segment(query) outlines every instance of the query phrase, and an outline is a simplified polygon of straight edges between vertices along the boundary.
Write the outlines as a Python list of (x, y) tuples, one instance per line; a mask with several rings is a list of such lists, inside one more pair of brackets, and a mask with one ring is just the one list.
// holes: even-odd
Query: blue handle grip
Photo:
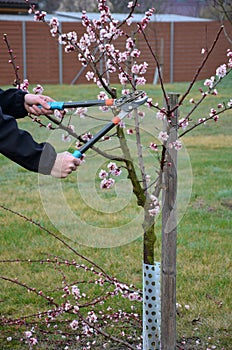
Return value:
[[(52, 101), (54, 102), (47, 102), (47, 103), (50, 107), (51, 110), (55, 110), (55, 109), (59, 110), (63, 110), (64, 108), (64, 102)], [(42, 108), (42, 105), (38, 105), (39, 108)]]
[(76, 158), (81, 158), (83, 154), (78, 150), (75, 150), (72, 155)]
[(49, 106), (50, 104), (50, 109), (53, 110), (57, 109), (58, 110), (63, 110), (64, 108), (64, 102), (52, 101), (54, 102), (48, 102)]

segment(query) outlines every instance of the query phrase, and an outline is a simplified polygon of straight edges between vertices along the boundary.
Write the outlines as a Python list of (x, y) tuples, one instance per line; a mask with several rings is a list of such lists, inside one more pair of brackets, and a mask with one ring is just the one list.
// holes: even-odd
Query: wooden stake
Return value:
[[(177, 139), (178, 111), (176, 108), (174, 115), (168, 117), (169, 120), (165, 121), (165, 128), (169, 136), (165, 146), (166, 148), (166, 154), (163, 172), (162, 208), (162, 260), (161, 264), (162, 274), (161, 299), (161, 346), (162, 350), (176, 350), (176, 246), (177, 224), (177, 205), (176, 201), (177, 197), (177, 152), (174, 147), (170, 147)], [(168, 93), (168, 99), (171, 110), (178, 102), (179, 94), (173, 93)]]

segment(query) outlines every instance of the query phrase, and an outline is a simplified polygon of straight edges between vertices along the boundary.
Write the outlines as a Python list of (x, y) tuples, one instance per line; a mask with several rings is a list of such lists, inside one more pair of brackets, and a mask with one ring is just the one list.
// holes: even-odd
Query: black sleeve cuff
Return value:
[(57, 154), (55, 150), (51, 144), (45, 142), (43, 150), (41, 154), (38, 171), (39, 173), (47, 175), (50, 175), (56, 159)]

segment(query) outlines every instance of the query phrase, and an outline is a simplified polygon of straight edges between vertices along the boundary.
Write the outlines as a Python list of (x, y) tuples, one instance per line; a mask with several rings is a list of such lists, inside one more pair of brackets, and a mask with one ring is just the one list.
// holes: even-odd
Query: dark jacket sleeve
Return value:
[(52, 146), (48, 143), (37, 143), (27, 131), (19, 129), (15, 118), (21, 118), (28, 114), (24, 106), (24, 97), (26, 93), (17, 89), (9, 89), (5, 91), (0, 89), (0, 153), (28, 170), (45, 174), (50, 174), (56, 159), (57, 154)]
[(0, 89), (0, 105), (2, 109), (3, 114), (11, 115), (12, 116), (17, 119), (17, 118), (21, 118), (27, 115), (28, 113), (24, 107), (24, 97), (27, 93), (19, 89), (13, 88), (9, 88), (11, 89), (4, 90)]

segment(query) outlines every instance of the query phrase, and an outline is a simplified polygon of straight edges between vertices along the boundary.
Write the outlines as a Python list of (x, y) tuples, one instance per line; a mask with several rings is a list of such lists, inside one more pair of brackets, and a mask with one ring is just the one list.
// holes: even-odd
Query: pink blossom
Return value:
[[(99, 79), (95, 79), (97, 80), (95, 81), (98, 87), (101, 88), (102, 88), (102, 84), (100, 80)], [(103, 82), (104, 82), (105, 86), (108, 86), (108, 84), (105, 78), (102, 78)]]
[(59, 44), (63, 45), (67, 44), (66, 38), (67, 40), (66, 34), (61, 34), (63, 35), (59, 35), (58, 40)]
[(108, 174), (105, 170), (101, 169), (99, 173), (99, 178), (102, 179), (109, 177), (108, 176)]
[(70, 324), (71, 329), (75, 330), (78, 329), (78, 321), (77, 320), (73, 320)]
[(122, 119), (119, 124), (119, 125), (121, 128), (125, 128), (125, 123)]
[(69, 44), (65, 46), (65, 52), (67, 53), (75, 51), (75, 47), (73, 45)]
[(77, 40), (77, 33), (74, 31), (70, 31), (72, 32), (68, 32), (67, 35), (66, 34), (68, 40), (71, 41), (73, 42), (71, 43), (75, 43)]
[[(94, 329), (88, 326), (89, 325), (84, 325), (83, 328), (83, 334), (87, 336), (91, 336), (94, 332)], [(83, 348), (83, 350), (87, 350), (87, 348)]]
[(69, 286), (65, 286), (63, 289), (66, 294), (69, 295), (70, 295), (70, 291), (68, 287)]
[(133, 293), (129, 293), (128, 298), (131, 302), (132, 301), (136, 300), (141, 299), (140, 295), (138, 294), (140, 293), (134, 292)]
[(142, 20), (141, 22), (141, 26), (143, 30), (145, 29), (147, 25), (150, 20), (151, 16), (152, 16), (155, 9), (153, 7), (151, 10), (150, 8), (147, 12), (146, 10), (145, 16)]
[(127, 129), (127, 133), (128, 135), (132, 135), (134, 133), (133, 129)]
[(86, 107), (79, 107), (79, 109), (78, 107), (74, 113), (75, 115), (79, 115), (80, 118), (85, 118), (86, 114), (87, 114), (88, 108)]
[(141, 75), (146, 73), (148, 66), (147, 62), (145, 62), (141, 64), (138, 66), (138, 74), (142, 74)]
[(139, 74), (139, 65), (135, 63), (135, 65), (134, 63), (131, 69), (131, 72), (134, 74)]
[(138, 111), (138, 115), (140, 118), (144, 118), (145, 116), (145, 112), (141, 111)]
[(92, 80), (94, 77), (94, 73), (89, 71), (90, 72), (87, 72), (85, 76), (88, 81)]
[(92, 24), (93, 22), (94, 27), (99, 30), (99, 28), (100, 30), (102, 25), (100, 20), (98, 19), (93, 19)]
[(36, 94), (42, 94), (44, 90), (44, 89), (41, 85), (37, 84), (37, 85), (34, 89), (33, 87), (33, 92)]
[(55, 118), (59, 120), (59, 121), (63, 121), (61, 120), (63, 119), (65, 114), (64, 113), (60, 113), (62, 112), (60, 111), (56, 109), (55, 108), (54, 113)]
[(135, 58), (138, 58), (140, 56), (141, 52), (142, 51), (140, 51), (136, 48), (131, 52), (131, 56)]
[(70, 124), (69, 126), (68, 124), (68, 128), (71, 132), (75, 132), (75, 126)]
[(115, 181), (114, 179), (110, 178), (106, 179), (106, 178), (102, 180), (100, 186), (101, 189), (108, 189), (112, 187), (114, 185)]
[(94, 312), (95, 311), (89, 311), (88, 313), (87, 320), (92, 323), (96, 323), (98, 318)]
[(228, 66), (228, 68), (232, 68), (232, 52), (229, 48), (227, 51), (227, 57), (229, 57)]
[(79, 297), (80, 296), (80, 292), (79, 288), (75, 285), (73, 285), (72, 288), (72, 295), (76, 296), (74, 297)]
[(82, 138), (84, 141), (88, 141), (93, 138), (93, 135), (89, 132), (84, 134), (83, 133)]
[(205, 119), (206, 118), (199, 118), (198, 123), (201, 124), (206, 124)]
[(117, 167), (116, 163), (112, 162), (110, 162), (107, 166), (107, 168), (111, 171), (117, 168)]
[(70, 302), (66, 302), (64, 306), (64, 310), (67, 311), (71, 309), (72, 308), (72, 304), (71, 306)]
[(189, 124), (187, 119), (186, 118), (182, 118), (181, 120), (180, 118), (178, 125), (179, 123), (179, 128), (180, 126), (183, 130), (187, 128), (188, 124)]
[(162, 131), (161, 131), (158, 136), (158, 138), (162, 141), (167, 141), (169, 137), (167, 133), (168, 132)]
[(52, 17), (52, 18), (49, 23), (49, 24), (52, 28), (54, 26), (58, 27), (59, 26), (59, 22), (57, 18), (56, 17)]
[(131, 92), (130, 91), (129, 89), (122, 89), (122, 95), (127, 95)]
[(73, 308), (74, 315), (75, 313), (76, 315), (79, 311), (79, 306), (75, 305)]
[(112, 171), (111, 174), (115, 176), (120, 176), (122, 172), (120, 168), (117, 167), (117, 168)]
[[(152, 98), (148, 98), (146, 103), (149, 108), (153, 107), (152, 106)], [(158, 107), (158, 104), (157, 105)]]
[(159, 110), (156, 114), (156, 118), (160, 120), (164, 120), (166, 117), (165, 111), (163, 110)]
[(62, 134), (62, 141), (65, 142), (71, 142), (71, 138), (69, 134), (64, 135), (66, 134)]
[(128, 38), (126, 41), (126, 49), (130, 51), (134, 48), (135, 44), (133, 39), (132, 38)]
[(126, 19), (126, 22), (129, 27), (132, 23), (133, 15), (130, 16), (130, 17)]
[(106, 135), (102, 137), (103, 142), (104, 141), (108, 141), (111, 140), (111, 137), (108, 135)]
[(152, 194), (151, 193), (150, 198), (152, 202), (152, 204), (156, 206), (156, 205), (160, 205), (159, 204), (158, 198), (154, 195)]
[(204, 83), (204, 86), (208, 86), (210, 88), (214, 87), (213, 86), (214, 81), (215, 79), (213, 75), (210, 79), (206, 79)]
[(158, 151), (158, 147), (157, 144), (153, 143), (150, 143), (150, 146), (149, 146), (151, 150), (156, 151)]
[(105, 91), (101, 91), (98, 95), (98, 99), (103, 100), (108, 99), (108, 96)]
[(211, 108), (210, 112), (210, 116), (211, 116), (215, 115), (217, 111), (213, 108)]
[(26, 338), (30, 338), (32, 336), (32, 332), (30, 331), (25, 331), (25, 334)]
[(135, 80), (135, 82), (136, 86), (143, 85), (147, 84), (146, 83), (146, 79), (143, 77), (139, 77), (138, 79), (138, 76)]
[(107, 165), (107, 169), (108, 168), (110, 173), (113, 175), (117, 176), (121, 175), (121, 169), (115, 164), (117, 163), (111, 162)]
[(148, 210), (150, 216), (155, 216), (159, 214), (160, 210), (160, 206), (158, 205), (153, 208)]
[(232, 57), (232, 52), (229, 48), (227, 51), (227, 57)]
[(50, 21), (49, 24), (51, 28), (50, 31), (53, 37), (54, 36), (57, 34), (58, 34), (59, 29), (58, 31), (59, 22), (57, 18), (53, 17)]
[(128, 82), (128, 78), (124, 72), (123, 72), (119, 74), (119, 79), (121, 84), (123, 85), (127, 83)]
[(103, 112), (108, 112), (109, 111), (109, 107), (105, 106), (100, 106), (99, 109), (100, 110)]
[(29, 83), (30, 82), (26, 79), (25, 78), (22, 84), (20, 84), (20, 89), (26, 92), (28, 92)]
[(230, 100), (227, 104), (229, 108), (232, 108), (232, 99), (230, 99)]
[(32, 337), (29, 339), (29, 341), (31, 345), (36, 345), (38, 342), (36, 338)]
[(40, 11), (36, 11), (34, 14), (34, 21), (44, 21), (47, 14), (45, 11), (41, 11), (40, 13)]
[(227, 71), (226, 64), (224, 64), (220, 66), (216, 69), (216, 74), (219, 78), (223, 78), (226, 74)]
[(108, 72), (112, 73), (115, 72), (116, 72), (116, 68), (113, 63), (111, 59), (108, 59), (106, 63), (107, 68)]
[(178, 151), (179, 150), (182, 148), (182, 144), (181, 141), (178, 140), (174, 142), (169, 144), (169, 148), (173, 148)]
[(105, 282), (101, 277), (100, 279), (99, 279), (94, 283), (96, 284), (100, 284), (98, 285), (103, 286)]

